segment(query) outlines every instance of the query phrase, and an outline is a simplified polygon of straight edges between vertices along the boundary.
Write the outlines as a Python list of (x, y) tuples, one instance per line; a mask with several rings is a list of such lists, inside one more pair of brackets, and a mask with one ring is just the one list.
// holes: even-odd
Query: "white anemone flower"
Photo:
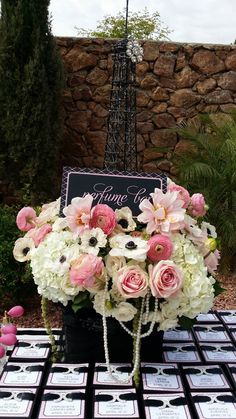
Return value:
[(134, 237), (127, 235), (122, 234), (118, 234), (110, 239), (110, 245), (112, 249), (109, 251), (110, 256), (127, 257), (125, 258), (133, 259), (139, 261), (145, 261), (146, 257), (148, 251), (150, 246), (149, 246), (147, 241), (142, 239), (139, 237)]
[(94, 256), (98, 255), (100, 248), (102, 248), (106, 246), (107, 240), (106, 236), (102, 230), (103, 229), (97, 228), (93, 228), (90, 230), (86, 230), (80, 235), (80, 239), (81, 243), (80, 248), (82, 253), (86, 253), (96, 255)]
[(117, 225), (116, 229), (120, 231), (127, 232), (134, 231), (136, 227), (136, 224), (133, 218), (132, 212), (129, 207), (124, 207), (120, 209), (116, 209), (115, 212), (117, 219)]
[(24, 262), (30, 260), (31, 256), (31, 250), (35, 248), (34, 242), (32, 238), (27, 237), (23, 237), (16, 240), (13, 251), (14, 258), (18, 261), (20, 262)]

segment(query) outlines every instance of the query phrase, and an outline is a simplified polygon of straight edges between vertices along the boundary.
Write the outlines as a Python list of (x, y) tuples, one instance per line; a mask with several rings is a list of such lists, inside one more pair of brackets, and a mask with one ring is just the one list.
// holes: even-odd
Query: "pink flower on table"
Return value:
[(140, 266), (136, 265), (129, 265), (131, 266), (126, 266), (118, 270), (115, 276), (115, 283), (121, 295), (125, 298), (134, 298), (143, 297), (147, 294), (148, 280), (148, 275)]
[(185, 208), (183, 208), (184, 202), (183, 200), (179, 199), (179, 193), (176, 191), (172, 192), (168, 191), (164, 193), (159, 189), (156, 188), (154, 192), (150, 194), (152, 198), (152, 203), (147, 199), (145, 199), (140, 203), (139, 207), (142, 212), (137, 218), (139, 222), (147, 224), (146, 230), (149, 235), (154, 232), (163, 233), (168, 233), (171, 231), (180, 229), (183, 225), (184, 218), (185, 212)]
[(155, 266), (149, 265), (149, 282), (151, 291), (153, 296), (157, 298), (166, 298), (173, 297), (177, 294), (181, 287), (183, 282), (183, 275), (181, 271), (173, 261), (168, 260), (158, 262)]
[(4, 344), (2, 345), (10, 346), (15, 345), (17, 341), (17, 339), (16, 335), (12, 333), (7, 333), (9, 334), (2, 335), (0, 338), (0, 343)]
[(95, 228), (99, 227), (106, 235), (109, 235), (114, 229), (116, 225), (116, 215), (114, 211), (108, 205), (104, 204), (97, 204), (92, 210), (91, 214), (90, 227)]
[(158, 234), (157, 234), (153, 236), (148, 240), (148, 246), (149, 244), (150, 248), (147, 254), (147, 255), (152, 262), (156, 262), (162, 260), (169, 259), (172, 253), (173, 249), (173, 244), (169, 237), (164, 235)]
[(91, 254), (81, 254), (73, 263), (72, 261), (72, 266), (70, 270), (70, 281), (73, 285), (82, 286), (86, 288), (87, 284), (90, 288), (94, 282), (94, 277), (101, 275), (104, 265), (101, 257), (96, 256)]
[(17, 329), (16, 325), (12, 324), (8, 323), (10, 324), (3, 325), (0, 330), (0, 333), (3, 334), (8, 334), (10, 333), (15, 334), (17, 333)]
[(5, 353), (5, 349), (4, 346), (0, 345), (0, 359), (4, 357)]
[(52, 227), (50, 224), (46, 224), (42, 226), (43, 227), (33, 229), (28, 232), (30, 233), (27, 233), (27, 236), (32, 238), (36, 247), (40, 244), (47, 234), (51, 232), (52, 231)]
[(36, 223), (35, 224), (36, 218), (36, 213), (34, 209), (30, 207), (23, 207), (18, 213), (16, 219), (16, 223), (18, 228), (22, 231), (28, 231), (33, 228), (34, 228)]
[(189, 204), (190, 200), (190, 195), (188, 191), (183, 187), (172, 182), (172, 183), (169, 184), (167, 188), (168, 191), (173, 192), (175, 191), (179, 193), (179, 198), (184, 201), (184, 203), (183, 208), (187, 208)]
[(15, 306), (10, 309), (7, 313), (7, 315), (13, 318), (17, 318), (22, 316), (24, 313), (24, 308), (22, 306), (18, 305), (19, 306)]
[(71, 204), (64, 208), (63, 211), (67, 225), (73, 233), (79, 234), (82, 233), (85, 229), (89, 227), (90, 217), (93, 198), (89, 193), (83, 198), (79, 197), (71, 199)]
[(201, 193), (197, 193), (192, 195), (189, 208), (191, 215), (198, 217), (203, 217), (206, 213), (207, 208), (204, 197)]

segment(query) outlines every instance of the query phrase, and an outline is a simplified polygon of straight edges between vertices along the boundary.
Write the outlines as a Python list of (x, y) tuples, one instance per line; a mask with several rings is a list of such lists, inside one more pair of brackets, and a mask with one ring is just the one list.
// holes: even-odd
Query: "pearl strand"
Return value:
[[(151, 323), (150, 324), (148, 331), (140, 335), (142, 336), (139, 337), (144, 338), (148, 336), (152, 333), (156, 322), (155, 317), (156, 312), (157, 314), (158, 308), (158, 299), (156, 298), (155, 297), (154, 314), (153, 319)], [(123, 322), (119, 321), (119, 323), (124, 330), (131, 336), (134, 337), (138, 335), (132, 332), (125, 326)], [(149, 306), (148, 308), (148, 313), (145, 313), (145, 315), (146, 319), (147, 319), (149, 312)], [(144, 299), (143, 300), (144, 302)]]
[(131, 372), (125, 380), (120, 379), (116, 376), (113, 374), (110, 363), (109, 354), (108, 344), (107, 327), (105, 312), (105, 309), (106, 295), (108, 291), (108, 281), (106, 281), (105, 285), (103, 303), (103, 312), (102, 314), (103, 330), (104, 350), (107, 370), (111, 378), (115, 381), (121, 384), (125, 384), (127, 383), (132, 379), (136, 372), (138, 367), (139, 367), (139, 361), (140, 353), (139, 355), (140, 347), (139, 349), (141, 336), (142, 319), (144, 308), (144, 304), (145, 300), (143, 298), (140, 311), (140, 315), (138, 323), (138, 326), (135, 350), (134, 365), (134, 366)]

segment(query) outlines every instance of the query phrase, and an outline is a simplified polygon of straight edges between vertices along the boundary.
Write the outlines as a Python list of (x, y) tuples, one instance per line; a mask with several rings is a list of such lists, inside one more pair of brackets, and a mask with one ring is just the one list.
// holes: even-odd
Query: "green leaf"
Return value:
[(226, 291), (226, 289), (222, 287), (221, 286), (221, 285), (217, 279), (214, 285), (213, 283), (213, 285), (215, 297), (219, 295), (225, 291)]
[(179, 318), (179, 325), (186, 330), (191, 330), (193, 325), (196, 323), (196, 319), (191, 319), (184, 316), (183, 316)]
[(79, 310), (84, 307), (87, 307), (91, 305), (90, 296), (89, 292), (87, 291), (86, 291), (78, 294), (75, 298), (72, 304), (72, 308), (75, 313)]

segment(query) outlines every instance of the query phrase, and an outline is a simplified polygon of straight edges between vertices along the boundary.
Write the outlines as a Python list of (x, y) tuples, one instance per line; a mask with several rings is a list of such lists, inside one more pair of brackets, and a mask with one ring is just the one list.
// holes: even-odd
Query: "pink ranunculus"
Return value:
[(3, 325), (0, 330), (1, 334), (8, 334), (10, 333), (15, 334), (17, 333), (17, 329), (16, 325), (12, 324), (5, 324), (7, 325)]
[(52, 227), (50, 224), (46, 224), (42, 226), (41, 227), (30, 230), (28, 234), (27, 232), (27, 236), (31, 237), (33, 240), (36, 248), (42, 242), (46, 235), (52, 231)]
[(13, 318), (17, 318), (22, 316), (24, 313), (24, 309), (23, 307), (18, 305), (19, 306), (15, 306), (10, 309), (7, 313), (7, 315)]
[(140, 266), (136, 265), (129, 265), (131, 266), (126, 266), (122, 268), (117, 271), (117, 275), (115, 277), (115, 283), (121, 295), (125, 298), (136, 298), (145, 296), (147, 292), (148, 282), (148, 275)]
[(16, 219), (16, 223), (18, 228), (22, 231), (28, 231), (33, 228), (35, 227), (36, 213), (34, 209), (30, 207), (23, 207), (18, 213)]
[(172, 192), (168, 191), (164, 194), (159, 188), (155, 188), (155, 192), (150, 194), (152, 198), (152, 203), (147, 199), (143, 199), (140, 204), (139, 207), (142, 212), (137, 218), (139, 222), (147, 224), (146, 230), (148, 234), (152, 234), (153, 232), (162, 233), (166, 234), (167, 233), (178, 230), (183, 227), (184, 223), (184, 217), (186, 210), (183, 206), (185, 202), (178, 197), (179, 193), (176, 191)]
[(169, 237), (164, 235), (158, 234), (153, 236), (147, 241), (150, 247), (150, 248), (147, 254), (147, 255), (152, 262), (156, 262), (162, 260), (169, 259), (172, 253), (173, 249), (173, 244)]
[(191, 213), (191, 215), (198, 217), (203, 217), (206, 213), (206, 205), (204, 197), (201, 193), (195, 193), (197, 194), (193, 194), (191, 198), (189, 209)]
[(183, 187), (173, 182), (168, 185), (167, 190), (171, 192), (176, 191), (179, 193), (179, 198), (184, 201), (184, 203), (183, 208), (187, 208), (189, 204), (190, 200), (190, 195), (188, 191)]
[(155, 266), (149, 265), (149, 270), (150, 288), (153, 296), (157, 298), (167, 298), (175, 296), (180, 289), (182, 285), (183, 279), (183, 275), (181, 271), (173, 261), (168, 260), (158, 262)]
[(17, 341), (17, 338), (15, 334), (11, 333), (3, 335), (0, 338), (0, 343), (4, 344), (2, 345), (10, 346), (15, 345)]
[(109, 235), (114, 229), (116, 225), (116, 215), (114, 211), (108, 205), (104, 204), (97, 204), (92, 210), (90, 223), (90, 227), (94, 228), (98, 227), (102, 229), (105, 234)]
[(4, 357), (5, 355), (5, 351), (6, 353), (4, 346), (0, 345), (0, 359)]
[(63, 214), (64, 212), (66, 222), (71, 231), (77, 234), (81, 234), (85, 229), (89, 227), (90, 217), (91, 213), (91, 209), (93, 198), (90, 194), (87, 194), (84, 198), (79, 197), (73, 198), (70, 205), (69, 205), (63, 209)]
[(70, 271), (70, 280), (73, 285), (75, 285), (87, 287), (87, 283), (91, 285), (93, 277), (100, 275), (104, 267), (103, 263), (102, 258), (91, 254), (81, 254), (72, 264)]

